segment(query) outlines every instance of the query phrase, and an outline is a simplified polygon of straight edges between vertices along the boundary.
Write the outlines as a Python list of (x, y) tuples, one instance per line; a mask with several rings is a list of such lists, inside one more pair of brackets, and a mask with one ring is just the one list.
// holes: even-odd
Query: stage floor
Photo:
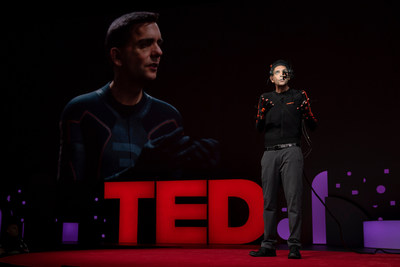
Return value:
[(277, 257), (259, 257), (257, 258), (249, 256), (249, 251), (258, 249), (258, 246), (249, 246), (167, 246), (163, 247), (159, 246), (149, 247), (144, 246), (95, 249), (71, 249), (55, 251), (44, 251), (8, 256), (0, 258), (0, 266), (31, 266), (44, 267), (57, 266), (106, 267), (143, 266), (147, 267), (158, 266), (174, 267), (179, 266), (199, 267), (208, 266), (250, 267), (253, 266), (290, 266), (294, 265), (297, 267), (308, 266), (338, 266), (342, 267), (367, 266), (400, 266), (400, 255), (396, 254), (389, 254), (380, 252), (373, 254), (361, 254), (354, 252), (337, 249), (331, 249), (321, 246), (315, 246), (301, 250), (302, 259), (298, 260), (292, 260), (287, 258), (288, 254), (288, 249), (284, 247), (277, 249)]

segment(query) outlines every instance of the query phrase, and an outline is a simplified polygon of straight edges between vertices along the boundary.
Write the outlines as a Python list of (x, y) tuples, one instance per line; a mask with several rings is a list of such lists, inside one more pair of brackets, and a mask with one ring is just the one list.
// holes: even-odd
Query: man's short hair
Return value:
[(122, 47), (128, 43), (131, 37), (131, 32), (134, 26), (141, 23), (149, 23), (158, 21), (159, 14), (154, 12), (147, 12), (143, 11), (141, 12), (133, 12), (125, 14), (115, 19), (110, 25), (107, 31), (105, 42), (105, 48), (108, 53), (112, 47)]

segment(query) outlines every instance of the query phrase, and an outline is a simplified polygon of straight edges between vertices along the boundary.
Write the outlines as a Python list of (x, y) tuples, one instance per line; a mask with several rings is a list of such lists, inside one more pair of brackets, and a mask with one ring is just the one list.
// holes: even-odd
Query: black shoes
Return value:
[[(276, 249), (262, 247), (257, 251), (250, 251), (249, 254), (250, 256), (257, 257), (275, 257), (276, 255)], [(301, 259), (301, 255), (299, 250), (299, 246), (292, 246), (288, 249), (290, 249), (288, 256), (288, 259)]]
[(301, 259), (301, 253), (300, 255), (299, 247), (297, 246), (292, 246), (288, 249), (290, 249), (290, 251), (288, 255), (288, 259)]
[(250, 251), (249, 254), (250, 256), (257, 257), (275, 257), (276, 255), (276, 250), (274, 249), (262, 247), (257, 251)]

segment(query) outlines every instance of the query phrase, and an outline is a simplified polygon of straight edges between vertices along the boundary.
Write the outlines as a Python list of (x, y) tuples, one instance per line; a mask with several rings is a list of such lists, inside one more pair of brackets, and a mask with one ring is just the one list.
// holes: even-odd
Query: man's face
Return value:
[[(273, 75), (271, 76), (270, 77), (271, 82), (274, 83), (279, 86), (283, 86), (287, 84), (288, 83), (290, 79), (287, 75), (288, 70), (287, 70), (286, 66), (276, 66), (273, 71)], [(285, 73), (286, 71), (286, 75)]]
[(162, 43), (161, 33), (156, 23), (144, 23), (136, 26), (132, 31), (131, 39), (128, 44), (120, 49), (121, 53), (120, 54), (121, 69), (124, 74), (133, 79), (139, 81), (154, 80), (156, 77), (162, 51), (160, 47)]

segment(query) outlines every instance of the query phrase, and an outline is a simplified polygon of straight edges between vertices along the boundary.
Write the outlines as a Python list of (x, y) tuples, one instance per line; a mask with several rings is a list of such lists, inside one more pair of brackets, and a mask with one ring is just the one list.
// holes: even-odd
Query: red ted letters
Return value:
[[(104, 199), (119, 199), (120, 203), (119, 228), (119, 243), (137, 243), (138, 205), (138, 198), (156, 198), (156, 242), (161, 243), (236, 244), (252, 242), (263, 234), (263, 205), (262, 188), (254, 182), (246, 179), (229, 179), (225, 180), (189, 180), (171, 181), (105, 182), (104, 187)], [(248, 219), (244, 225), (237, 227), (229, 227), (228, 222), (228, 197), (239, 197), (247, 203), (249, 210)], [(175, 197), (208, 197), (208, 204), (176, 204)], [(178, 227), (174, 224), (176, 220), (207, 220), (208, 227)]]

